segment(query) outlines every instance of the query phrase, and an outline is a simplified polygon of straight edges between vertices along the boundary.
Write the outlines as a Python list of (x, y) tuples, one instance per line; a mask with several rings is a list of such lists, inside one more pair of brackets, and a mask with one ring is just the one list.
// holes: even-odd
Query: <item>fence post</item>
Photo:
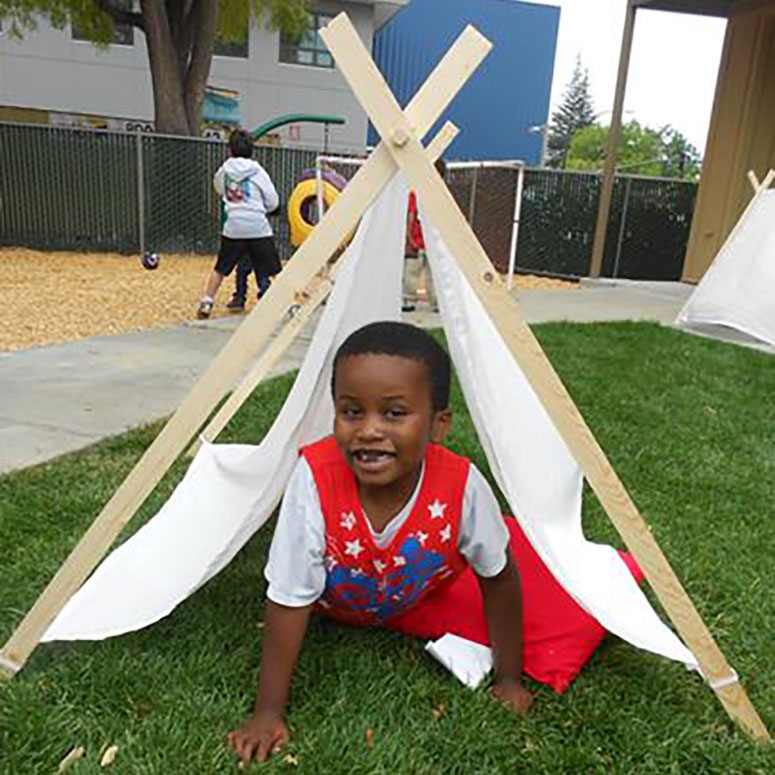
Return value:
[(622, 208), (618, 238), (612, 277), (615, 278), (618, 276), (618, 270), (622, 247), (623, 240), (625, 229), (632, 177), (627, 177), (625, 188), (624, 199)]
[(510, 241), (507, 287), (508, 291), (512, 289), (516, 260), (516, 254), (518, 242), (522, 196), (524, 176), (524, 164), (520, 164), (517, 168), (517, 180), (514, 205), (511, 240)]
[(472, 228), (474, 228), (474, 223), (476, 200), (477, 187), (479, 167), (475, 166), (473, 169), (473, 177), (470, 197), (469, 202), (469, 214), (468, 221)]
[(139, 246), (141, 256), (145, 255), (145, 217), (144, 194), (144, 173), (143, 158), (142, 137), (139, 129), (136, 133), (137, 160), (138, 212)]

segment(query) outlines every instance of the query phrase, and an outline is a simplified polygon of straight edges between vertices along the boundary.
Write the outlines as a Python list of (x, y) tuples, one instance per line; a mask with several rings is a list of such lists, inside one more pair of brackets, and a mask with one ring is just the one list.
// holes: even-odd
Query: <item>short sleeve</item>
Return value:
[(273, 602), (290, 607), (301, 607), (314, 603), (324, 592), (326, 578), (324, 562), (325, 540), (325, 526), (316, 486), (309, 466), (304, 458), (300, 457), (293, 471), (284, 495), (265, 570), (265, 577), (268, 583), (267, 597)]
[(509, 533), (504, 521), (499, 504), (487, 481), (475, 466), (471, 463), (464, 492), (463, 507), (458, 539), (458, 549), (478, 576), (490, 578), (501, 572), (506, 565), (509, 540)]

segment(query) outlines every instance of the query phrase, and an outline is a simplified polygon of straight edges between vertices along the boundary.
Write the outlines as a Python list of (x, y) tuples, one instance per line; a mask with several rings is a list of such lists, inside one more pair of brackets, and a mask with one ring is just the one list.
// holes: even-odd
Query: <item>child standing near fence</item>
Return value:
[(231, 273), (243, 255), (247, 256), (258, 280), (277, 274), (281, 269), (272, 230), (266, 215), (279, 207), (279, 197), (270, 177), (260, 164), (253, 159), (253, 140), (246, 130), (235, 130), (230, 136), (228, 143), (230, 158), (219, 168), (214, 177), (214, 190), (222, 197), (226, 216), (222, 229), (221, 243), (218, 256), (197, 311), (197, 318), (204, 319), (209, 318), (213, 310), (215, 297), (224, 277)]

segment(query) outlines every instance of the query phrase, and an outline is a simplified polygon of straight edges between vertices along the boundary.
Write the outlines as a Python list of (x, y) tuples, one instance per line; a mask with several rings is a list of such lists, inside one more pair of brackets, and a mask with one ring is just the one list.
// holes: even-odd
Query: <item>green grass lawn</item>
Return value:
[[(682, 667), (609, 637), (563, 697), (536, 685), (537, 700), (530, 718), (519, 719), (489, 700), (485, 689), (470, 692), (424, 653), (422, 642), (382, 631), (356, 631), (317, 621), (311, 627), (294, 682), (289, 721), (294, 735), (288, 750), (296, 760), (249, 766), (246, 771), (341, 774), (520, 773), (654, 773), (774, 773), (775, 749), (754, 744), (732, 727), (712, 692)], [(767, 726), (775, 732), (775, 594), (775, 514), (775, 360), (763, 354), (645, 324), (551, 325), (537, 327), (539, 338), (729, 660), (736, 669)], [(237, 764), (225, 745), (225, 733), (239, 723), (252, 703), (260, 645), (264, 584), (262, 574), (271, 528), (258, 533), (227, 569), (163, 621), (146, 630), (99, 643), (50, 644), (39, 647), (20, 675), (0, 686), (0, 773), (52, 773), (74, 745), (86, 746), (86, 755), (69, 773), (202, 774), (235, 772)], [(120, 436), (44, 465), (0, 478), (0, 637), (4, 640), (159, 429), (155, 426)], [(288, 376), (263, 384), (224, 434), (224, 439), (256, 442), (264, 435), (292, 383)], [(488, 470), (458, 391), (455, 397), (456, 425), (450, 444)], [(593, 497), (585, 507), (586, 535), (621, 545)], [(178, 463), (146, 503), (138, 523), (158, 509), (185, 468)], [(102, 770), (97, 756), (106, 743), (120, 746), (114, 765)]]

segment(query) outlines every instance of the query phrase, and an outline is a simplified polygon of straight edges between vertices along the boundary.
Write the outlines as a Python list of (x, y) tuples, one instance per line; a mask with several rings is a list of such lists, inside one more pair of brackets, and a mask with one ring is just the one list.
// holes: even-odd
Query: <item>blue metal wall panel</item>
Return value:
[[(493, 50), (449, 107), (442, 120), (453, 120), (462, 132), (445, 156), (456, 159), (522, 159), (531, 164), (540, 164), (541, 135), (528, 133), (528, 127), (545, 124), (548, 120), (550, 96), (560, 8), (508, 0), (413, 0), (374, 37), (373, 54), (377, 64), (402, 105), (408, 101), (464, 27), (471, 23), (494, 43)], [(379, 139), (371, 126), (368, 140), (372, 144)], [(428, 136), (432, 136), (442, 124), (441, 120)]]

